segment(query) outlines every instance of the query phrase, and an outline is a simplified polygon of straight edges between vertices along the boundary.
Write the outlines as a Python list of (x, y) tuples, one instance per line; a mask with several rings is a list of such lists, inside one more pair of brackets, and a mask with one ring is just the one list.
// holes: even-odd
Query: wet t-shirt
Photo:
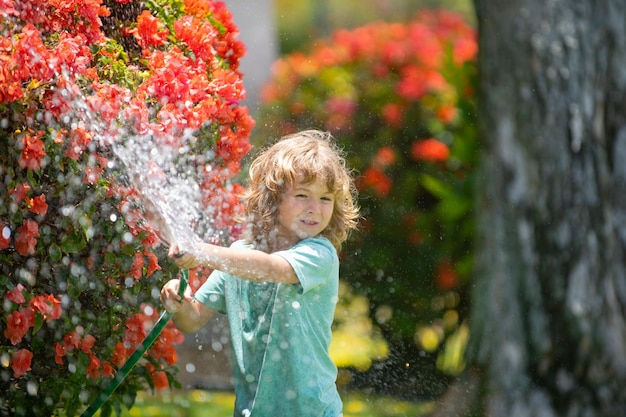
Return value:
[[(338, 294), (339, 263), (336, 250), (326, 238), (306, 238), (287, 250), (274, 253), (289, 261), (299, 280), (299, 284), (283, 284), (246, 281), (220, 271), (215, 271), (194, 295), (201, 303), (228, 315), (232, 344), (234, 385), (236, 394), (235, 416), (268, 417), (287, 416), (310, 417), (336, 417), (341, 414), (342, 404), (336, 388), (337, 369), (328, 354), (331, 335), (331, 326)], [(233, 243), (234, 248), (252, 248), (249, 244), (240, 241)]]

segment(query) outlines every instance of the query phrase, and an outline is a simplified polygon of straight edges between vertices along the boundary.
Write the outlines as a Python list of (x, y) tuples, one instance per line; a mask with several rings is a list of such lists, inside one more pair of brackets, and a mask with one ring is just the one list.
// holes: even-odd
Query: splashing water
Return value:
[(200, 174), (200, 170), (210, 169), (213, 157), (211, 150), (200, 156), (192, 152), (193, 143), (198, 141), (197, 132), (188, 128), (180, 138), (165, 137), (148, 134), (140, 135), (131, 133), (131, 129), (105, 123), (91, 108), (81, 95), (73, 99), (75, 111), (70, 117), (76, 118), (72, 125), (88, 124), (89, 130), (96, 133), (95, 139), (99, 147), (111, 150), (115, 160), (109, 162), (109, 168), (119, 173), (121, 181), (134, 188), (147, 222), (155, 229), (161, 240), (169, 246), (176, 245), (182, 251), (190, 251), (193, 243), (203, 241), (219, 241), (224, 232), (214, 227), (212, 219), (205, 216), (206, 212), (215, 214), (220, 212), (220, 207), (202, 207), (202, 190), (196, 179)]
[(139, 194), (149, 221), (158, 231), (163, 241), (169, 245), (176, 245), (183, 250), (188, 248), (190, 242), (201, 241), (200, 237), (194, 230), (200, 223), (202, 210), (200, 204), (200, 187), (192, 177), (183, 172), (179, 174), (174, 151), (163, 152), (163, 148), (158, 148), (151, 137), (133, 137), (111, 148), (125, 169), (127, 178)]

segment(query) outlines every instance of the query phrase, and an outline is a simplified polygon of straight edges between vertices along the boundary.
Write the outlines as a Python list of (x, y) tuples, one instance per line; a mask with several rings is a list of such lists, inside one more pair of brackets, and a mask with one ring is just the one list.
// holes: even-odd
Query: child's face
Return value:
[(325, 183), (318, 179), (306, 184), (300, 176), (295, 184), (287, 187), (284, 197), (278, 208), (280, 235), (288, 239), (292, 244), (308, 237), (314, 237), (321, 233), (328, 225), (333, 214), (335, 195), (329, 191)]

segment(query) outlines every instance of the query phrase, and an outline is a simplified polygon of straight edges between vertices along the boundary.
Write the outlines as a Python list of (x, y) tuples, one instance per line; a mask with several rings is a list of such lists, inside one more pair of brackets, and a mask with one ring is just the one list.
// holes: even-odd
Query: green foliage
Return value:
[[(77, 415), (102, 391), (158, 318), (160, 286), (177, 273), (156, 233), (143, 219), (140, 200), (113, 148), (130, 139), (145, 140), (161, 153), (185, 154), (186, 161), (198, 168), (194, 173), (206, 204), (232, 198), (226, 182), (238, 172), (240, 161), (249, 148), (248, 135), (253, 122), (238, 102), (244, 94), (236, 67), (243, 50), (223, 3), (161, 0), (148, 2), (147, 10), (138, 2), (107, 1), (108, 9), (98, 2), (26, 0), (4, 0), (0, 18), (0, 251), (0, 291), (3, 301), (0, 317), (0, 415), (21, 416)], [(171, 324), (104, 406), (100, 415), (108, 416), (132, 405), (139, 390), (176, 388), (175, 346), (183, 341), (182, 336)], [(221, 230), (229, 230), (236, 206), (213, 212)], [(205, 46), (211, 55), (199, 56)], [(168, 17), (166, 24), (154, 16)]]

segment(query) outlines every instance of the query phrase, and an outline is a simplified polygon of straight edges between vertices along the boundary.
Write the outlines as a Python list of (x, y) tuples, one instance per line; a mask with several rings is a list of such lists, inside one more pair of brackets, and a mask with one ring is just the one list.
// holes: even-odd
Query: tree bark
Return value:
[(479, 119), (484, 152), (479, 178), (477, 256), (470, 344), (468, 348), (468, 363), (482, 368), (481, 414), (494, 417), (581, 416), (623, 416), (626, 411), (626, 11), (624, 0), (475, 0), (479, 29)]

